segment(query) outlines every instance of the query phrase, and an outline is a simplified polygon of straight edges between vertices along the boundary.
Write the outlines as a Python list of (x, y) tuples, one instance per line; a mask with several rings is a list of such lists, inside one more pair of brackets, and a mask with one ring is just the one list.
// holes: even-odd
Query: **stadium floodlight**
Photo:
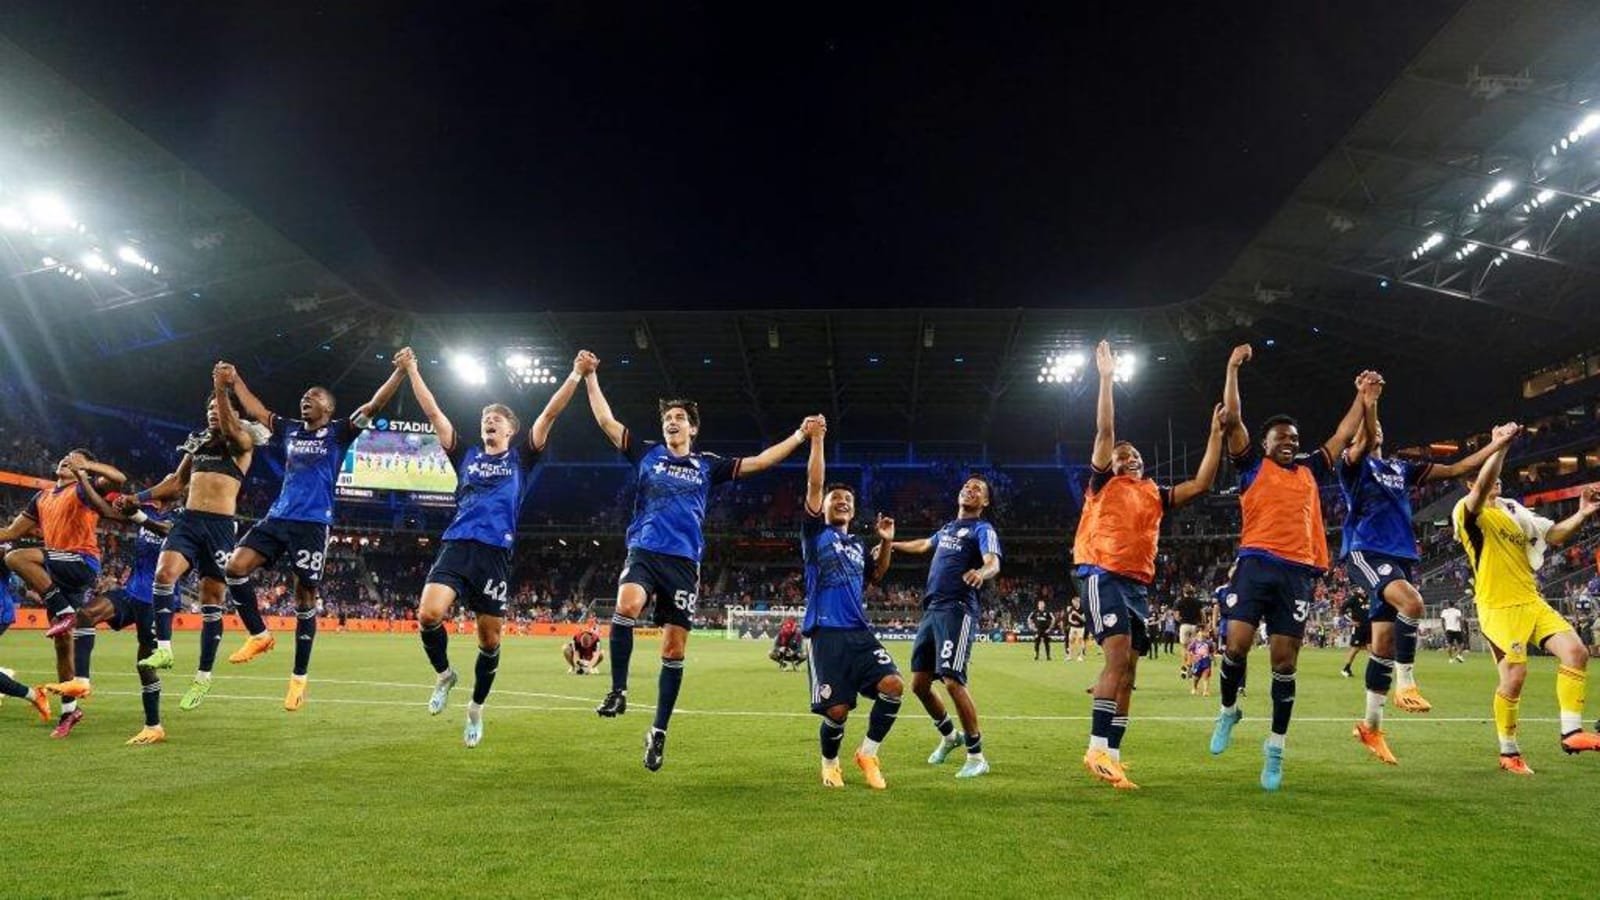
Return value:
[(464, 382), (473, 386), (481, 386), (487, 384), (488, 378), (488, 370), (481, 361), (470, 353), (459, 352), (449, 356), (449, 365), (452, 371)]
[(78, 229), (79, 224), (64, 201), (56, 194), (40, 193), (30, 198), (27, 205), (29, 214), (36, 225), (49, 229)]
[(1467, 242), (1464, 246), (1455, 251), (1454, 256), (1457, 261), (1462, 261), (1480, 249), (1481, 245), (1473, 242)]
[(1548, 203), (1555, 198), (1556, 194), (1553, 190), (1545, 189), (1539, 192), (1533, 199), (1523, 204), (1522, 209), (1523, 213), (1529, 213), (1538, 208)]
[(14, 207), (9, 206), (0, 208), (0, 227), (14, 231), (27, 231), (30, 227), (30, 223), (24, 214)]
[(87, 270), (113, 276), (117, 274), (117, 268), (112, 265), (96, 250), (91, 250), (81, 257), (82, 266)]
[(128, 264), (136, 266), (151, 274), (159, 274), (159, 267), (146, 258), (135, 248), (125, 244), (118, 251), (117, 255), (119, 259)]
[(1038, 383), (1059, 384), (1071, 383), (1080, 380), (1086, 361), (1085, 355), (1080, 350), (1066, 353), (1047, 356), (1037, 379)]
[(1440, 244), (1444, 242), (1445, 238), (1444, 234), (1440, 232), (1433, 232), (1415, 249), (1413, 250), (1411, 255), (1413, 259), (1418, 259)]
[(1116, 355), (1113, 381), (1120, 383), (1126, 383), (1132, 380), (1138, 368), (1138, 359), (1133, 353), (1120, 353)]
[(1501, 179), (1481, 198), (1471, 206), (1471, 212), (1476, 213), (1485, 211), (1493, 204), (1511, 193), (1516, 188), (1516, 183), (1508, 179)]
[(503, 363), (509, 378), (516, 387), (525, 388), (541, 384), (546, 385), (555, 384), (558, 380), (541, 358), (534, 356), (530, 351), (519, 349), (512, 349), (505, 352)]

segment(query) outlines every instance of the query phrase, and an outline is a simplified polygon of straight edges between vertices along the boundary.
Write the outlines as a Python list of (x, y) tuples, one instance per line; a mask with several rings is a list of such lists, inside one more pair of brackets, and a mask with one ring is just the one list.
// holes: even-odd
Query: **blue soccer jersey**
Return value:
[(1348, 508), (1342, 532), (1341, 558), (1347, 558), (1352, 551), (1380, 554), (1400, 559), (1419, 560), (1411, 518), (1410, 490), (1422, 482), (1432, 467), (1431, 463), (1413, 463), (1398, 459), (1380, 459), (1369, 454), (1360, 463), (1353, 465), (1342, 459), (1337, 472), (1339, 484)]
[(931, 537), (935, 553), (929, 569), (923, 605), (925, 609), (959, 608), (973, 615), (979, 615), (979, 590), (966, 584), (962, 577), (967, 571), (982, 568), (985, 554), (1002, 555), (998, 535), (989, 523), (980, 519), (957, 519), (948, 523)]
[(817, 628), (850, 629), (866, 629), (870, 627), (865, 612), (863, 593), (866, 577), (866, 551), (862, 541), (844, 529), (829, 526), (823, 516), (808, 513), (802, 528), (801, 542), (806, 588), (806, 608), (801, 631), (808, 636)]
[(627, 547), (700, 561), (704, 548), (703, 525), (710, 488), (737, 478), (740, 460), (695, 451), (680, 457), (670, 453), (664, 444), (652, 441), (633, 442), (631, 432), (625, 432), (621, 451), (636, 467), (637, 490), (633, 517), (626, 536)]
[(309, 429), (304, 421), (273, 416), (273, 435), (281, 437), (285, 455), (284, 472), (280, 494), (268, 511), (267, 518), (331, 525), (337, 476), (347, 448), (361, 430), (346, 419), (334, 420), (318, 429)]
[[(141, 526), (135, 540), (133, 565), (123, 588), (128, 595), (143, 603), (153, 603), (153, 582), (165, 536)], [(140, 507), (152, 523), (165, 523), (170, 516), (153, 505), (145, 504)]]
[(529, 445), (525, 436), (514, 439), (511, 447), (498, 454), (490, 454), (477, 444), (467, 445), (459, 431), (455, 434), (456, 446), (446, 451), (457, 473), (456, 513), (443, 535), (445, 541), (468, 540), (506, 549), (512, 549), (519, 513), (533, 481), (529, 476), (540, 454)]

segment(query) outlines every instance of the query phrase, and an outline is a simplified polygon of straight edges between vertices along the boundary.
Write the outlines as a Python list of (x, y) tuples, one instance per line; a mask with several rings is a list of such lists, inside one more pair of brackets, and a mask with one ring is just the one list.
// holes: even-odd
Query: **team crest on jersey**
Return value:
[(1115, 613), (1104, 616), (1102, 620), (1105, 627), (1108, 628), (1115, 627), (1118, 621), (1117, 615)]
[(956, 535), (959, 538), (965, 538), (969, 533), (969, 528), (963, 527), (957, 530)]
[(1389, 564), (1383, 564), (1378, 567), (1377, 571), (1380, 576), (1389, 576), (1393, 571), (1393, 567)]
[(1511, 652), (1514, 653), (1519, 654), (1524, 652), (1524, 644), (1521, 642), (1515, 642), (1511, 644)]
[(819, 697), (823, 700), (827, 700), (831, 698), (832, 692), (831, 685), (827, 684), (822, 684), (819, 688)]
[(1231, 608), (1237, 604), (1238, 600), (1238, 595), (1235, 593), (1231, 593), (1226, 596), (1225, 605)]
[(326, 427), (322, 427), (315, 433), (315, 437), (320, 439), (326, 437), (328, 430)]

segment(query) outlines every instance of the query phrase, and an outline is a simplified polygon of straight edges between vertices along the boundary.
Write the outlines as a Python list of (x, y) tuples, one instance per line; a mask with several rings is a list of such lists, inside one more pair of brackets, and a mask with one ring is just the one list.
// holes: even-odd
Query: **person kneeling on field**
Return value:
[(793, 618), (784, 619), (774, 643), (774, 647), (769, 655), (770, 659), (778, 663), (781, 672), (786, 666), (797, 672), (801, 664), (805, 663), (807, 659), (803, 637), (797, 624)]
[(574, 636), (562, 649), (562, 654), (568, 666), (569, 674), (580, 675), (594, 674), (605, 657), (600, 645), (600, 639), (597, 630), (589, 628)]

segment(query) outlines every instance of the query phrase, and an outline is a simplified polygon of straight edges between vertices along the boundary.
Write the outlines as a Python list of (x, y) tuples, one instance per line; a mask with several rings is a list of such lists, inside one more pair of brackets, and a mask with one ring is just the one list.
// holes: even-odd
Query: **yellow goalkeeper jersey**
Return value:
[(1498, 609), (1543, 601), (1528, 554), (1530, 539), (1513, 517), (1495, 502), (1486, 502), (1476, 515), (1468, 515), (1464, 499), (1453, 510), (1454, 532), (1465, 549), (1475, 580), (1475, 600), (1480, 609)]

